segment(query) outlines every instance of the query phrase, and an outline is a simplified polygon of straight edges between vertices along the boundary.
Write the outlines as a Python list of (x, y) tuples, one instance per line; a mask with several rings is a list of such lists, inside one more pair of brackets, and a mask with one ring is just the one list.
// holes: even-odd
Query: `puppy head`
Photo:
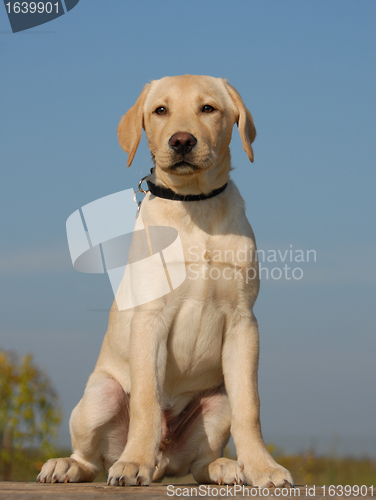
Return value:
[(196, 176), (213, 169), (219, 169), (228, 172), (230, 168), (229, 146), (231, 139), (233, 125), (237, 122), (244, 149), (252, 162), (253, 160), (252, 142), (255, 140), (256, 132), (251, 114), (247, 109), (237, 91), (224, 79), (205, 76), (184, 75), (156, 80), (145, 86), (135, 104), (123, 117), (118, 128), (119, 143), (129, 155), (127, 166), (131, 166), (144, 127), (150, 149), (157, 169), (170, 176)]

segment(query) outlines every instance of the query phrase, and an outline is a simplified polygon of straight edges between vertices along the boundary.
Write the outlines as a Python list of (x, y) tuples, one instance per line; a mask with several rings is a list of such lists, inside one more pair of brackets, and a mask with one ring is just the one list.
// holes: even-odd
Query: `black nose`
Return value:
[(178, 132), (171, 136), (169, 140), (169, 146), (176, 152), (180, 154), (185, 154), (191, 151), (196, 144), (197, 140), (194, 136), (189, 133), (183, 132)]

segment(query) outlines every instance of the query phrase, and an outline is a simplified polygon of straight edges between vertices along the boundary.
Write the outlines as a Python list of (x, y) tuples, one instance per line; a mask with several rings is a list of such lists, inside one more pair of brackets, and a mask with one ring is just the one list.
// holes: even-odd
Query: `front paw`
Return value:
[(154, 471), (154, 468), (149, 466), (131, 462), (125, 462), (117, 461), (109, 470), (107, 484), (113, 486), (122, 486), (126, 485), (135, 486), (141, 485), (142, 486), (146, 486), (150, 485)]
[(294, 486), (293, 478), (288, 470), (276, 463), (275, 464), (262, 466), (259, 464), (246, 464), (243, 471), (248, 485), (257, 486), (264, 488), (275, 487), (284, 487)]

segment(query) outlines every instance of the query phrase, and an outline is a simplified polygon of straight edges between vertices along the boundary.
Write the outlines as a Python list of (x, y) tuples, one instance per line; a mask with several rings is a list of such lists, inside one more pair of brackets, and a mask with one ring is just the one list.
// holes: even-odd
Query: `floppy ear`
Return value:
[(128, 154), (127, 168), (131, 165), (141, 138), (143, 125), (143, 108), (146, 97), (151, 84), (147, 84), (143, 89), (135, 104), (128, 111), (122, 118), (117, 129), (118, 133), (118, 139), (121, 146)]
[(226, 79), (224, 82), (225, 86), (229, 94), (237, 109), (238, 114), (236, 120), (244, 149), (248, 156), (250, 161), (253, 162), (254, 158), (252, 146), (252, 143), (255, 139), (256, 135), (256, 131), (251, 113), (249, 111), (246, 107), (241, 97), (235, 88), (228, 83)]

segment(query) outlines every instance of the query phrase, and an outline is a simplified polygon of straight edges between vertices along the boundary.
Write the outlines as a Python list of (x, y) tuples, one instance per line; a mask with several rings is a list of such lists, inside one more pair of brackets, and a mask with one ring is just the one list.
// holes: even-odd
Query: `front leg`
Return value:
[(116, 463), (109, 469), (108, 480), (108, 485), (150, 485), (155, 468), (161, 437), (161, 417), (160, 394), (164, 379), (166, 360), (166, 345), (169, 326), (160, 311), (141, 308), (133, 316), (131, 328), (129, 364), (131, 381), (130, 410), (130, 422), (127, 443), (123, 452)]
[(243, 473), (248, 484), (255, 486), (267, 487), (272, 486), (280, 487), (287, 483), (294, 484), (290, 473), (284, 468), (276, 463), (268, 451), (262, 437), (260, 419), (260, 407), (257, 378), (259, 351), (259, 342), (257, 321), (252, 312), (248, 315), (242, 312), (232, 318), (225, 336), (222, 357), (224, 377), (231, 408), (231, 431), (237, 451), (238, 463), (244, 467)]

